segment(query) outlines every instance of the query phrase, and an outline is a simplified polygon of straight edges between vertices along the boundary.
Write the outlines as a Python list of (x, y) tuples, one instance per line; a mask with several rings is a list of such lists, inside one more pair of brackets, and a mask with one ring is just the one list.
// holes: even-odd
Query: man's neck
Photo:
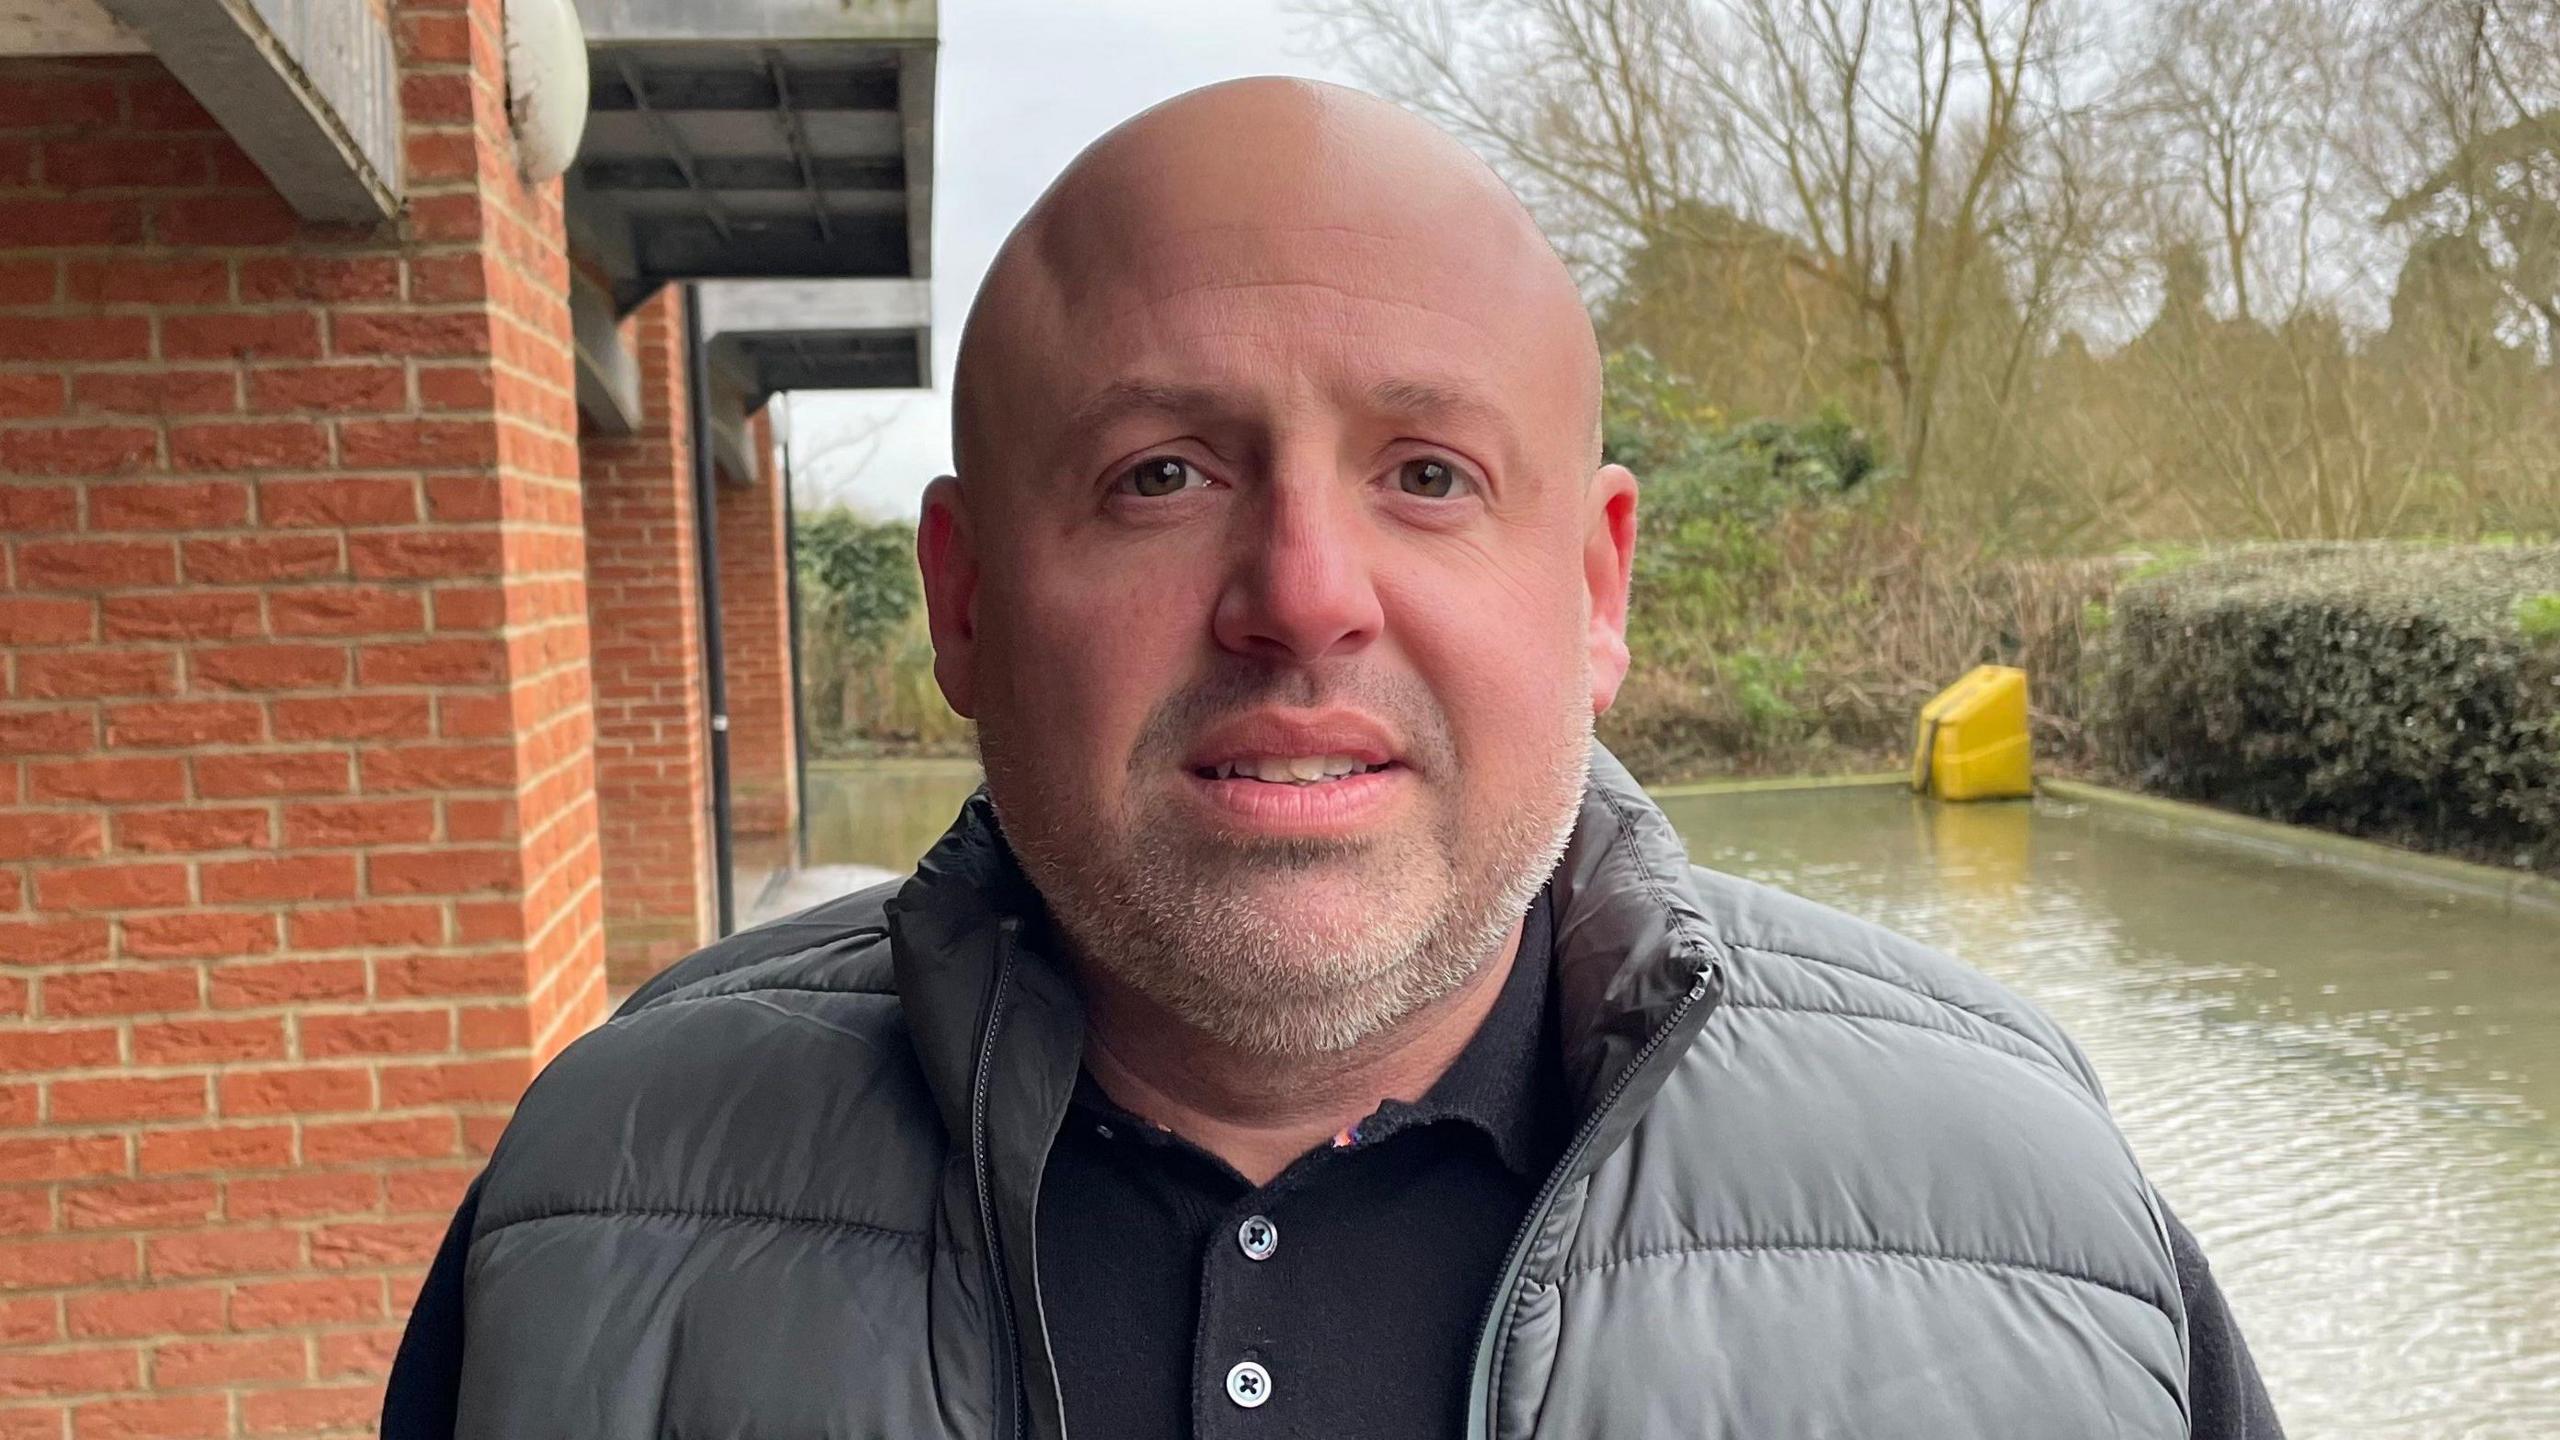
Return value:
[(1085, 1067), (1113, 1102), (1215, 1154), (1257, 1187), (1266, 1183), (1304, 1153), (1367, 1117), (1385, 1100), (1416, 1101), (1428, 1092), (1473, 1038), (1500, 995), (1518, 952), (1522, 931), (1517, 924), (1498, 951), (1459, 988), (1347, 1051), (1294, 1057), (1242, 1053), (1212, 1040), (1090, 965), (1078, 965), (1089, 999)]

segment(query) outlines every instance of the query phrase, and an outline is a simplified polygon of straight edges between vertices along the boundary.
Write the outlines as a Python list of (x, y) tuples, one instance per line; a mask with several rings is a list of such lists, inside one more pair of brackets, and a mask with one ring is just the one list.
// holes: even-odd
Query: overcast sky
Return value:
[(932, 296), (936, 386), (933, 390), (794, 395), (787, 400), (797, 502), (805, 507), (841, 500), (876, 514), (912, 518), (923, 484), (950, 467), (948, 386), (960, 327), (979, 282), (1005, 234), (1073, 154), (1113, 125), (1153, 103), (1204, 83), (1248, 74), (1285, 73), (1348, 80), (1341, 67), (1316, 50), (1305, 20), (1270, 0), (942, 0), (936, 131)]

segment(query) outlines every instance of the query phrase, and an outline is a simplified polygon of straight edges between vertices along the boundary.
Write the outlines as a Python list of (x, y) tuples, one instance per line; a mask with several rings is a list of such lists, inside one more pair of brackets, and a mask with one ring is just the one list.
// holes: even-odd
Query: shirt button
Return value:
[(1256, 1362), (1247, 1359), (1234, 1365), (1226, 1376), (1226, 1392), (1234, 1404), (1247, 1409), (1259, 1408), (1270, 1398), (1272, 1382), (1268, 1369)]
[(1238, 1226), (1237, 1237), (1240, 1248), (1247, 1258), (1256, 1262), (1268, 1259), (1277, 1249), (1277, 1226), (1265, 1216), (1255, 1215), (1247, 1218)]

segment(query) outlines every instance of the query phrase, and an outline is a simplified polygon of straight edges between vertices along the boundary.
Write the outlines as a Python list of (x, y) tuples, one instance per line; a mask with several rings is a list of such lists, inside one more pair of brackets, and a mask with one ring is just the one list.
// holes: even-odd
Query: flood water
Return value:
[[(1776, 884), (1949, 949), (2049, 1010), (2088, 1050), (2123, 1126), (2163, 1194), (2205, 1244), (2294, 1440), (2340, 1437), (2529, 1440), (2560, 1438), (2560, 915), (2412, 890), (2098, 808), (2039, 802), (1942, 807), (1886, 787), (1668, 797), (1663, 803), (1700, 864)], [(893, 762), (812, 773), (811, 860), (905, 868), (940, 831), (976, 780), (967, 764)]]

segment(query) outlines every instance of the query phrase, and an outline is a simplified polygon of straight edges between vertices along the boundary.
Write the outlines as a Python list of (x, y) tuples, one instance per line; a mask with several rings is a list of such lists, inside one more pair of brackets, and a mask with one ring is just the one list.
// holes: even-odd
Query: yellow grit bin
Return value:
[(2029, 797), (2032, 793), (2032, 753), (2026, 672), (2013, 667), (1982, 664), (1925, 704), (1916, 723), (1910, 788), (1944, 801)]

